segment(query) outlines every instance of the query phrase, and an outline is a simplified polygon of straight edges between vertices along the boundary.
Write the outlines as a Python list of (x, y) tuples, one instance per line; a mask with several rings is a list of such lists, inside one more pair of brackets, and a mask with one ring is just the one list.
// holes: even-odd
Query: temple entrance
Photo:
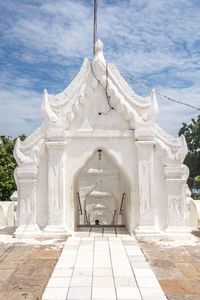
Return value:
[(129, 192), (129, 183), (124, 173), (111, 156), (103, 149), (99, 148), (93, 154), (76, 176), (75, 185), (75, 221), (75, 231), (81, 227), (101, 227), (121, 227), (126, 226), (129, 218), (128, 206)]

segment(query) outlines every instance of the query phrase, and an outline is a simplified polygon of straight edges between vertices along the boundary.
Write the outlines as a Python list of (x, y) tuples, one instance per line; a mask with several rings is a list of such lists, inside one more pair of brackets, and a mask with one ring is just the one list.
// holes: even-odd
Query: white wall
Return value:
[[(97, 88), (99, 89), (94, 90), (91, 96), (88, 96), (88, 98), (85, 102), (84, 106), (81, 109), (81, 113), (77, 115), (76, 119), (72, 122), (69, 128), (71, 130), (98, 130), (100, 129), (105, 130), (112, 129), (116, 130), (123, 129), (121, 130), (130, 129), (130, 127), (127, 121), (125, 121), (120, 112), (115, 110), (110, 110), (109, 112), (109, 107), (105, 96), (105, 92), (102, 87)], [(99, 112), (102, 113), (100, 116)]]
[(0, 201), (0, 225), (1, 227), (8, 226), (16, 226), (14, 218), (14, 211), (15, 203), (10, 201)]
[(36, 213), (37, 221), (38, 225), (42, 228), (46, 226), (48, 218), (48, 194), (47, 190), (48, 178), (48, 157), (47, 150), (45, 150), (45, 151), (42, 157), (41, 156), (40, 164), (38, 170), (37, 190), (37, 201), (36, 205), (37, 207), (37, 215)]
[(167, 193), (166, 186), (164, 180), (164, 168), (160, 157), (156, 155), (154, 155), (154, 168), (153, 183), (154, 181), (153, 188), (153, 192), (155, 204), (155, 225), (161, 230), (163, 230), (167, 225)]

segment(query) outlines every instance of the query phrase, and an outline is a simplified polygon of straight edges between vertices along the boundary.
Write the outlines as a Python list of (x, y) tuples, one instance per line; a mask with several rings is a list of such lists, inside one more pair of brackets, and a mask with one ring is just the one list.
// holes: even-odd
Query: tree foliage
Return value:
[[(14, 178), (14, 169), (16, 168), (17, 164), (14, 158), (13, 154), (14, 146), (17, 138), (13, 138), (9, 136), (3, 136), (5, 135), (1, 136), (0, 137), (0, 201), (9, 201), (12, 194), (16, 189), (16, 186)], [(27, 137), (24, 135), (20, 135), (22, 136), (19, 136), (21, 140), (23, 140)]]
[(200, 174), (200, 115), (198, 115), (197, 119), (192, 118), (191, 123), (189, 124), (183, 123), (183, 125), (179, 131), (179, 136), (183, 133), (185, 137), (187, 142), (188, 148), (188, 153), (185, 159), (184, 163), (188, 166), (190, 170), (189, 185), (191, 189), (197, 187), (195, 187), (197, 183), (194, 183), (199, 180), (194, 178), (199, 176)]
[(194, 186), (193, 184), (194, 189), (199, 190), (200, 190), (200, 175), (199, 175), (195, 177), (194, 180)]

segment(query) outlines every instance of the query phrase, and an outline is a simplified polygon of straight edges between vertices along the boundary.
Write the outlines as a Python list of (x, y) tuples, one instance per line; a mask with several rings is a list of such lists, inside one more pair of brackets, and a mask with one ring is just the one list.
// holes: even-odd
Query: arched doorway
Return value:
[(74, 213), (75, 215), (75, 231), (78, 226), (89, 225), (95, 225), (95, 221), (98, 221), (99, 225), (109, 226), (124, 225), (129, 228), (130, 216), (129, 189), (129, 181), (124, 172), (113, 157), (105, 149), (99, 148), (93, 152), (93, 154), (87, 161), (84, 166), (80, 169), (75, 177), (74, 187), (75, 197)]

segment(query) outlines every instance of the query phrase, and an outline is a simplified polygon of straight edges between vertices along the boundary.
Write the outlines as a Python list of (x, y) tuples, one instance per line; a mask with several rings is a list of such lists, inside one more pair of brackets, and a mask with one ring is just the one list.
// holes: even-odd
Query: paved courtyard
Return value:
[(85, 299), (114, 299), (119, 300), (123, 299), (158, 300), (166, 299), (171, 300), (200, 300), (200, 232), (196, 230), (196, 240), (157, 241), (151, 240), (147, 241), (140, 239), (136, 240), (125, 232), (118, 232), (117, 236), (113, 230), (105, 231), (102, 235), (102, 230), (93, 230), (90, 234), (86, 232), (80, 232), (66, 240), (47, 241), (43, 240), (21, 241), (16, 240), (11, 237), (7, 240), (0, 235), (0, 268), (0, 299), (18, 300), (25, 299), (37, 300), (44, 299)]

